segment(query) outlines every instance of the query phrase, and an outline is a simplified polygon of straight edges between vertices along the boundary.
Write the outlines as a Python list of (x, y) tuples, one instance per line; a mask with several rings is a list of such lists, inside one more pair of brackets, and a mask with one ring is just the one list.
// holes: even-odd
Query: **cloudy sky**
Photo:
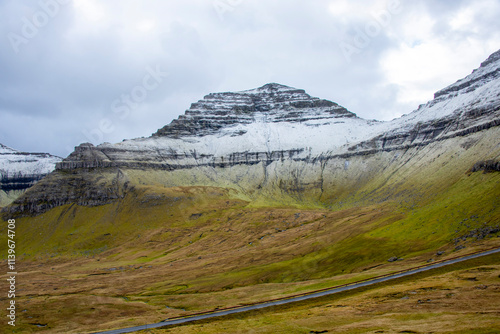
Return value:
[(274, 82), (304, 89), (311, 95), (335, 101), (361, 117), (382, 120), (389, 120), (411, 111), (432, 98), (434, 92), (467, 75), (500, 46), (500, 0), (181, 0), (1, 0), (0, 5), (0, 143), (24, 151), (50, 153), (65, 157), (81, 142), (118, 142), (123, 139), (148, 136), (184, 112), (191, 104), (211, 92), (246, 90)]

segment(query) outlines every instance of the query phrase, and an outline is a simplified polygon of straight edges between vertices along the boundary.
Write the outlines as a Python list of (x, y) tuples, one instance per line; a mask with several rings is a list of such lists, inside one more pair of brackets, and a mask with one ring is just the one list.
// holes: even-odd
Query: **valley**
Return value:
[[(311, 97), (302, 90), (271, 83), (256, 89), (233, 93), (213, 93), (193, 105), (185, 114), (150, 137), (127, 140), (116, 144), (80, 144), (71, 155), (56, 164), (54, 170), (2, 209), (3, 220), (16, 219), (20, 315), (14, 333), (87, 333), (159, 322), (167, 318), (287, 296), (372, 277), (500, 245), (500, 175), (497, 167), (500, 160), (500, 52), (495, 53), (469, 76), (435, 94), (435, 99), (411, 113), (388, 123), (361, 119), (336, 103)], [(500, 287), (498, 254), (422, 275), (339, 296), (333, 296), (299, 305), (211, 322), (153, 331), (157, 333), (226, 333), (243, 332), (266, 333), (296, 333), (332, 331), (351, 333), (384, 332), (412, 333), (425, 331), (474, 333), (469, 319), (482, 318), (478, 333), (498, 330), (498, 305), (495, 300)], [(5, 244), (0, 244), (0, 254), (6, 254)], [(431, 329), (428, 319), (437, 325)]]

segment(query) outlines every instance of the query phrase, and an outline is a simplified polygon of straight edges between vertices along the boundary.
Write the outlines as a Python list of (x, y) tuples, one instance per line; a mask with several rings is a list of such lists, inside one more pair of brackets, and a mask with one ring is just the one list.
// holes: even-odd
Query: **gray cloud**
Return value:
[[(395, 0), (367, 1), (321, 0), (308, 2), (295, 0), (256, 1), (242, 0), (133, 1), (57, 0), (24, 1), (6, 0), (0, 3), (0, 142), (24, 151), (43, 151), (66, 156), (74, 146), (85, 141), (104, 141), (117, 142), (123, 139), (149, 135), (181, 114), (194, 102), (211, 92), (251, 89), (272, 81), (305, 89), (312, 95), (333, 100), (365, 118), (390, 119), (411, 111), (431, 97), (431, 93), (467, 74), (491, 53), (500, 47), (499, 0), (429, 1), (401, 1), (398, 13), (383, 16)], [(150, 69), (157, 69), (168, 74), (151, 90), (153, 81), (146, 80)], [(136, 100), (129, 107), (121, 99), (134, 93)], [(348, 58), (341, 45), (354, 46), (354, 52)], [(36, 23), (41, 26), (30, 31), (29, 25)], [(449, 56), (459, 54), (461, 59)]]

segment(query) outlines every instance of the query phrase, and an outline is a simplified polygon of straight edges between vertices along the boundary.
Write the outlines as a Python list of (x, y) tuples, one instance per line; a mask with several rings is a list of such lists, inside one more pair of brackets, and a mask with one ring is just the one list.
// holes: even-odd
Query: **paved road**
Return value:
[(166, 320), (162, 322), (153, 324), (95, 333), (93, 334), (116, 334), (129, 333), (142, 330), (162, 327), (172, 325), (176, 325), (205, 319), (218, 317), (238, 313), (291, 303), (333, 294), (379, 283), (407, 276), (456, 263), (496, 253), (500, 252), (500, 248), (491, 250), (467, 256), (430, 265), (423, 268), (416, 269), (384, 277), (353, 284), (311, 294), (280, 300), (273, 301), (234, 309), (226, 310), (200, 315), (171, 320)]

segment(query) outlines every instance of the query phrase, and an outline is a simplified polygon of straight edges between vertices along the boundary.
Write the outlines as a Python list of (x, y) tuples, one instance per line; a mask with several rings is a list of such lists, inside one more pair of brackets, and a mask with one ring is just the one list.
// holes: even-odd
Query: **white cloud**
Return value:
[(373, 15), (383, 9), (386, 9), (390, 3), (398, 2), (400, 1), (388, 0), (363, 0), (355, 1), (341, 0), (337, 0), (329, 3), (328, 9), (331, 14), (337, 18), (342, 18), (351, 19), (354, 17), (361, 18)]
[(451, 18), (449, 22), (452, 29), (457, 30), (464, 29), (469, 27), (472, 25), (474, 17), (474, 9), (471, 7), (467, 7), (460, 11), (455, 15)]
[(155, 28), (156, 24), (156, 20), (152, 19), (152, 20), (145, 19), (140, 21), (136, 24), (136, 28), (141, 32), (150, 32)]
[(87, 21), (101, 21), (106, 17), (106, 13), (103, 4), (97, 1), (93, 0), (73, 0), (74, 6), (76, 10), (77, 17), (81, 18)]
[(429, 41), (412, 47), (407, 45), (403, 45), (398, 49), (387, 52), (386, 56), (382, 59), (381, 64), (387, 83), (399, 85), (400, 89), (400, 93), (398, 96), (398, 101), (404, 103), (417, 103), (432, 99), (432, 95), (437, 87), (443, 87), (453, 75), (453, 71), (454, 56), (448, 48), (440, 43), (435, 41)]
[(489, 17), (494, 16), (498, 19), (496, 15), (500, 9), (500, 2), (496, 0), (476, 0), (471, 2), (466, 6), (463, 7), (450, 17), (448, 21), (452, 29), (477, 33), (480, 33), (479, 25), (477, 24), (480, 19)]

